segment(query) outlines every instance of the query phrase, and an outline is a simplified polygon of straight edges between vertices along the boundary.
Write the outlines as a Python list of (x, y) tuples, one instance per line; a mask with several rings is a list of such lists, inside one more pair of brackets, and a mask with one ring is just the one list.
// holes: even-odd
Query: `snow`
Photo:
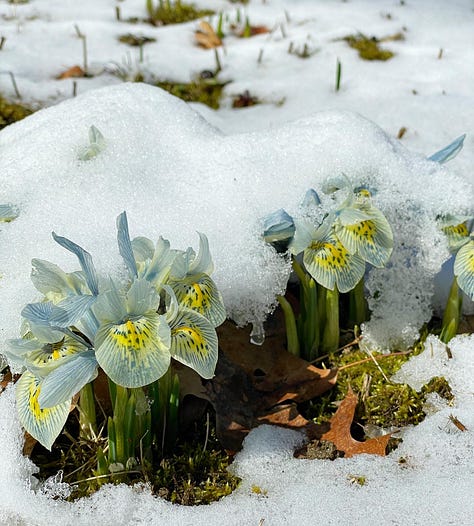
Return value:
[[(166, 522), (182, 526), (219, 525), (225, 516), (226, 525), (253, 526), (264, 520), (264, 524), (279, 525), (311, 525), (319, 521), (329, 525), (362, 523), (370, 526), (379, 524), (442, 525), (451, 524), (470, 525), (474, 518), (474, 503), (471, 497), (471, 489), (474, 481), (473, 456), (474, 398), (474, 364), (472, 358), (474, 335), (455, 337), (450, 346), (453, 357), (447, 366), (444, 344), (433, 338), (429, 339), (424, 353), (412, 359), (404, 369), (413, 385), (420, 385), (434, 375), (445, 375), (453, 390), (455, 401), (452, 406), (438, 402), (437, 411), (431, 414), (418, 426), (401, 430), (402, 444), (386, 457), (363, 455), (349, 459), (325, 460), (301, 460), (293, 458), (293, 450), (303, 439), (298, 432), (263, 425), (251, 432), (231, 468), (244, 481), (233, 494), (209, 506), (181, 507), (151, 496), (145, 487), (106, 486), (89, 499), (83, 499), (73, 504), (51, 498), (55, 484), (50, 484), (47, 491), (32, 491), (31, 476), (35, 469), (31, 462), (21, 455), (21, 437), (19, 425), (15, 416), (13, 391), (10, 387), (0, 398), (0, 457), (2, 461), (0, 483), (0, 523), (35, 526), (68, 524), (87, 525), (94, 522), (106, 525), (142, 525)], [(454, 415), (467, 427), (463, 433), (451, 422), (450, 415)], [(366, 481), (363, 486), (351, 481), (355, 477), (365, 477)], [(56, 482), (56, 493), (64, 492), (64, 487)], [(260, 495), (251, 490), (253, 486), (260, 487)], [(423, 367), (411, 365), (416, 361), (425, 363)]]
[[(395, 232), (395, 250), (389, 267), (371, 272), (366, 283), (372, 294), (373, 319), (365, 328), (365, 340), (381, 348), (412, 343), (421, 325), (430, 318), (432, 301), (438, 308), (450, 276), (448, 269), (433, 301), (433, 279), (448, 255), (434, 218), (441, 213), (473, 214), (474, 79), (473, 10), (470, 1), (367, 1), (254, 0), (244, 8), (253, 25), (266, 24), (274, 32), (244, 40), (229, 35), (220, 54), (226, 86), (223, 106), (217, 112), (198, 104), (187, 105), (148, 85), (125, 84), (106, 71), (130, 55), (131, 64), (149, 79), (188, 80), (202, 70), (214, 68), (214, 53), (193, 46), (194, 23), (162, 28), (115, 21), (115, 5), (121, 6), (122, 18), (144, 15), (144, 0), (108, 1), (32, 0), (26, 4), (0, 3), (1, 35), (7, 37), (0, 55), (0, 93), (15, 96), (8, 72), (12, 70), (24, 101), (48, 108), (0, 132), (0, 202), (18, 205), (20, 215), (13, 223), (0, 223), (0, 264), (1, 280), (0, 353), (8, 338), (18, 337), (21, 307), (38, 296), (29, 279), (32, 257), (50, 260), (68, 271), (77, 270), (76, 260), (52, 241), (51, 230), (70, 238), (89, 251), (102, 275), (123, 273), (116, 246), (115, 216), (127, 209), (132, 237), (142, 235), (155, 239), (162, 234), (176, 248), (197, 247), (197, 230), (208, 235), (215, 266), (214, 278), (222, 292), (229, 315), (240, 324), (262, 322), (287, 282), (289, 265), (260, 240), (264, 216), (282, 207), (296, 216), (307, 188), (319, 188), (327, 176), (345, 173), (353, 183), (375, 186), (374, 203), (385, 213)], [(212, 506), (183, 508), (152, 497), (145, 488), (107, 487), (91, 498), (72, 504), (51, 498), (65, 487), (34, 488), (30, 479), (35, 467), (21, 453), (21, 435), (10, 389), (0, 396), (0, 524), (148, 524), (161, 520), (181, 525), (221, 524), (223, 515), (229, 524), (315, 524), (470, 524), (474, 521), (472, 452), (473, 380), (472, 334), (452, 341), (453, 360), (448, 360), (443, 344), (428, 338), (427, 350), (401, 370), (397, 377), (417, 387), (439, 373), (447, 378), (457, 395), (453, 408), (432, 399), (435, 410), (419, 427), (403, 430), (404, 443), (387, 458), (367, 457), (329, 461), (293, 460), (292, 449), (302, 438), (296, 433), (263, 426), (250, 434), (232, 469), (244, 480), (237, 492)], [(382, 44), (397, 55), (384, 63), (362, 61), (340, 38), (360, 31), (381, 38), (401, 31), (406, 39)], [(87, 36), (91, 78), (76, 79), (79, 97), (54, 105), (71, 96), (73, 79), (57, 80), (53, 77), (82, 60), (82, 49), (73, 24)], [(443, 167), (425, 158), (466, 131), (465, 150)], [(90, 161), (78, 161), (92, 124), (105, 136), (105, 150)], [(130, 32), (153, 36), (158, 42), (144, 46), (144, 63), (138, 63), (138, 51), (117, 42), (117, 36)], [(231, 97), (247, 89), (265, 103), (236, 111), (231, 108)], [(290, 41), (299, 46), (308, 40), (319, 52), (303, 60), (287, 52)], [(228, 10), (232, 19), (237, 7), (222, 0), (201, 0), (197, 4)], [(342, 61), (342, 90), (334, 92), (336, 59)], [(462, 433), (448, 419), (452, 413), (468, 428)], [(350, 484), (350, 475), (365, 475), (367, 485)], [(408, 129), (400, 142), (394, 138), (402, 125)], [(254, 484), (267, 491), (266, 496), (251, 493)]]

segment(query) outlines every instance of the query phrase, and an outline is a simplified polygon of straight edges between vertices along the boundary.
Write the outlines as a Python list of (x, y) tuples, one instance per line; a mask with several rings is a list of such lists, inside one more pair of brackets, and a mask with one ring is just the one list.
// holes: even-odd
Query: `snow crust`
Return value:
[[(65, 492), (65, 485), (58, 480), (39, 488), (32, 477), (37, 468), (21, 454), (22, 441), (19, 424), (15, 416), (13, 388), (8, 388), (0, 397), (0, 524), (37, 526), (76, 525), (143, 525), (167, 523), (183, 526), (218, 526), (224, 521), (231, 526), (254, 526), (262, 521), (270, 525), (313, 525), (319, 522), (330, 525), (363, 523), (372, 526), (383, 524), (444, 526), (448, 524), (471, 525), (474, 518), (474, 502), (471, 497), (471, 489), (474, 482), (473, 446), (474, 414), (474, 363), (472, 359), (474, 336), (457, 336), (450, 345), (453, 358), (448, 361), (444, 344), (430, 336), (422, 354), (410, 360), (397, 375), (397, 380), (409, 381), (412, 386), (419, 387), (433, 376), (444, 375), (452, 387), (455, 399), (451, 406), (438, 400), (427, 417), (420, 425), (401, 430), (402, 444), (387, 457), (363, 455), (349, 459), (325, 460), (301, 460), (293, 458), (293, 449), (303, 441), (298, 432), (263, 425), (251, 432), (231, 468), (242, 479), (242, 483), (232, 495), (208, 506), (186, 507), (171, 504), (150, 494), (146, 487), (106, 486), (91, 497), (72, 504), (57, 497)], [(454, 415), (468, 430), (460, 431), (449, 419)], [(362, 486), (352, 481), (356, 477), (365, 477), (366, 481)]]

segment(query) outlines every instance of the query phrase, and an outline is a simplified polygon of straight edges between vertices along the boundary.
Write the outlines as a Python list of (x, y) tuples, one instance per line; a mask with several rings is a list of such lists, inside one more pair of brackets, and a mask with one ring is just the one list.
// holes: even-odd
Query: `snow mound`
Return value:
[[(319, 189), (327, 177), (345, 174), (354, 185), (367, 185), (375, 190), (374, 202), (386, 215), (395, 233), (395, 250), (387, 269), (371, 270), (367, 285), (372, 297), (373, 320), (365, 328), (367, 337), (382, 347), (413, 341), (421, 324), (430, 318), (434, 276), (448, 256), (445, 243), (434, 219), (440, 214), (473, 212), (473, 188), (468, 182), (439, 165), (409, 151), (374, 124), (355, 113), (327, 111), (268, 131), (225, 136), (181, 101), (159, 89), (141, 84), (124, 84), (90, 92), (37, 113), (0, 132), (2, 186), (0, 202), (17, 204), (21, 216), (0, 228), (0, 287), (2, 296), (1, 343), (18, 336), (21, 308), (38, 296), (29, 280), (30, 262), (33, 257), (50, 260), (69, 272), (78, 268), (75, 259), (51, 240), (51, 231), (70, 238), (90, 252), (100, 273), (109, 274), (124, 272), (116, 244), (115, 217), (126, 209), (132, 236), (143, 235), (156, 240), (162, 234), (175, 249), (197, 246), (197, 231), (207, 234), (216, 269), (213, 277), (222, 292), (229, 316), (239, 324), (262, 322), (275, 305), (275, 295), (284, 291), (289, 274), (289, 262), (262, 241), (262, 217), (282, 207), (292, 215), (298, 215), (301, 201), (309, 188)], [(105, 137), (106, 148), (90, 161), (77, 160), (88, 143), (88, 131), (93, 124)]]

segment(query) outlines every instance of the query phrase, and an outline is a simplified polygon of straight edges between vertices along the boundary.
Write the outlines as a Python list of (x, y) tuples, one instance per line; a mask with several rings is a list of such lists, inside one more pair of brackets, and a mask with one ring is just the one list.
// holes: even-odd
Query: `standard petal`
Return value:
[(150, 313), (139, 318), (126, 320), (122, 323), (105, 323), (99, 329), (96, 336), (96, 357), (99, 364), (110, 378), (116, 383), (124, 387), (140, 387), (151, 383), (161, 377), (168, 369), (170, 362), (170, 329), (163, 316), (154, 313)]
[(153, 285), (145, 279), (136, 279), (132, 284), (126, 295), (127, 309), (128, 315), (133, 316), (137, 316), (149, 311), (154, 311), (158, 310), (160, 302), (160, 297)]
[(50, 320), (51, 325), (64, 328), (76, 325), (96, 301), (97, 297), (89, 295), (80, 295), (76, 296), (71, 296), (66, 298), (52, 308)]
[(207, 236), (205, 234), (198, 232), (199, 238), (199, 249), (197, 254), (194, 259), (190, 264), (188, 274), (199, 274), (204, 273), (210, 275), (213, 271), (213, 264), (209, 247)]
[(219, 326), (226, 318), (226, 312), (221, 295), (212, 279), (206, 274), (191, 276), (182, 280), (169, 282), (172, 288), (180, 305), (184, 307), (195, 311), (207, 318), (211, 323), (215, 327)]
[(288, 249), (291, 254), (297, 255), (306, 249), (311, 243), (315, 235), (315, 228), (309, 223), (305, 221), (295, 219), (294, 222), (295, 226), (295, 230), (294, 235), (292, 239), (289, 244)]
[(117, 238), (119, 251), (132, 277), (137, 277), (138, 273), (129, 233), (127, 217), (125, 211), (117, 217)]
[(454, 158), (461, 150), (463, 146), (464, 140), (467, 134), (463, 134), (447, 146), (435, 153), (431, 155), (428, 159), (439, 163), (444, 163)]
[(27, 432), (37, 440), (45, 447), (50, 450), (55, 440), (62, 430), (66, 422), (72, 401), (68, 400), (56, 406), (49, 408), (41, 408), (38, 399), (41, 392), (41, 380), (28, 372), (24, 372), (16, 385), (16, 396), (17, 408), (20, 422)]
[(215, 330), (206, 318), (194, 311), (183, 309), (172, 323), (171, 332), (171, 353), (173, 358), (193, 369), (203, 378), (213, 378), (218, 356), (218, 342)]
[(79, 261), (84, 274), (85, 279), (90, 290), (93, 295), (98, 295), (98, 280), (95, 268), (90, 253), (75, 243), (68, 239), (57, 235), (53, 232), (52, 235), (55, 241), (67, 250), (75, 254)]
[(460, 248), (456, 256), (454, 264), (454, 273), (457, 278), (459, 287), (474, 301), (474, 240), (472, 240)]
[(143, 277), (155, 285), (159, 285), (166, 281), (171, 269), (171, 267), (176, 256), (176, 252), (171, 250), (170, 247), (169, 241), (160, 237), (156, 245), (152, 260), (146, 266), (145, 271), (142, 277)]
[(41, 408), (51, 408), (65, 401), (69, 400), (87, 384), (96, 378), (98, 370), (98, 365), (94, 351), (90, 350), (77, 354), (70, 360), (63, 365), (59, 366), (44, 379), (41, 385), (41, 392), (38, 398)]

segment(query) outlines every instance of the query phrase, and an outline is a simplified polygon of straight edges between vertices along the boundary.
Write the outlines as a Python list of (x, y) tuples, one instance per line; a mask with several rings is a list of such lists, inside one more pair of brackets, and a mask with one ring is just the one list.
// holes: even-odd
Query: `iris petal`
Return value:
[(363, 276), (365, 271), (365, 261), (357, 254), (350, 254), (338, 239), (334, 236), (328, 236), (320, 241), (314, 241), (304, 252), (303, 260), (307, 270), (318, 283), (332, 291), (336, 285), (340, 292), (347, 292), (353, 288), (360, 280)]
[(96, 357), (99, 364), (110, 378), (116, 383), (124, 387), (139, 387), (147, 385), (161, 377), (168, 369), (170, 362), (170, 329), (163, 316), (151, 312), (145, 315), (119, 323), (107, 322), (100, 326), (96, 336)]
[(472, 240), (460, 248), (456, 256), (454, 264), (454, 273), (457, 277), (459, 287), (474, 301), (474, 240)]
[(225, 309), (221, 295), (212, 279), (206, 273), (201, 275), (191, 276), (182, 280), (170, 283), (179, 303), (184, 307), (195, 311), (207, 318), (215, 328), (225, 321), (226, 315)]
[(173, 358), (195, 370), (202, 378), (213, 378), (218, 356), (218, 344), (216, 332), (207, 319), (194, 311), (185, 309), (180, 311), (178, 316), (171, 325), (171, 353)]
[(37, 440), (45, 447), (50, 450), (54, 441), (60, 433), (66, 422), (70, 409), (71, 401), (69, 400), (50, 408), (41, 408), (38, 399), (41, 392), (41, 380), (31, 373), (25, 372), (18, 381), (16, 385), (16, 397), (18, 413), (20, 422), (27, 432)]

